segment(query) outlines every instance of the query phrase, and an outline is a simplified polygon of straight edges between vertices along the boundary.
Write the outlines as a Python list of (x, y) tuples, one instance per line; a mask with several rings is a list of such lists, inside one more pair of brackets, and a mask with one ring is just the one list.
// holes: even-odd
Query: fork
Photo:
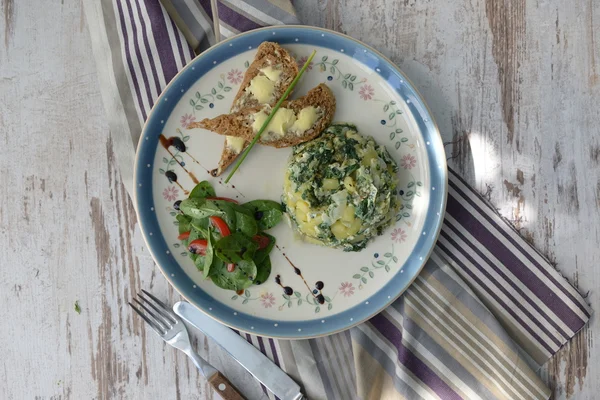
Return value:
[(145, 313), (133, 304), (129, 302), (134, 311), (141, 316), (156, 333), (166, 342), (172, 346), (184, 352), (192, 361), (201, 373), (207, 380), (212, 389), (217, 393), (225, 400), (244, 400), (244, 398), (228, 380), (224, 375), (196, 353), (191, 345), (187, 329), (181, 319), (161, 301), (150, 293), (142, 289), (142, 293), (138, 293), (139, 301), (136, 297), (132, 300), (143, 309)]

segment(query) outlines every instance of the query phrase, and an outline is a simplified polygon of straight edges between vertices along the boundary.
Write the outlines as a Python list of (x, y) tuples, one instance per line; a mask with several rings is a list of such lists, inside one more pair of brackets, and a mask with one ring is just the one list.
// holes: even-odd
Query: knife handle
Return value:
[(208, 380), (208, 382), (214, 391), (220, 395), (224, 400), (246, 400), (229, 381), (222, 373), (218, 372), (211, 376)]

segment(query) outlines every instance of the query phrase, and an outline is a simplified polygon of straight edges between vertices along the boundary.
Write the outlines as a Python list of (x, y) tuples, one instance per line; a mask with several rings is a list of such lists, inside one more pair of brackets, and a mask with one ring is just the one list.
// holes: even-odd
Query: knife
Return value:
[(295, 382), (262, 353), (232, 330), (211, 318), (189, 303), (185, 302), (177, 302), (173, 307), (173, 311), (185, 321), (199, 330), (212, 339), (218, 344), (259, 381), (281, 400), (308, 400), (301, 392), (299, 385)]

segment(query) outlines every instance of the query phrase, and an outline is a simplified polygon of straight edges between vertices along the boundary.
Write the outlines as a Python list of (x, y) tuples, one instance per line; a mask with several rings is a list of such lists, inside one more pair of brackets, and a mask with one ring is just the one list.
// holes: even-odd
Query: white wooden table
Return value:
[[(142, 287), (174, 302), (178, 297), (158, 271), (143, 243), (131, 203), (120, 181), (102, 104), (84, 15), (79, 1), (0, 0), (0, 305), (0, 366), (0, 399), (77, 399), (100, 398), (178, 399), (211, 398), (205, 381), (182, 354), (164, 346), (131, 312), (125, 303)], [(307, 0), (295, 2), (305, 23), (339, 30), (375, 46), (398, 63), (423, 94), (439, 124), (454, 166), (484, 193), (559, 269), (585, 292), (590, 291), (589, 301), (597, 311), (600, 305), (597, 289), (600, 285), (600, 1), (590, 0), (505, 0)], [(542, 370), (542, 374), (554, 390), (555, 398), (596, 399), (600, 390), (600, 353), (592, 347), (600, 338), (600, 325), (594, 320)], [(220, 351), (202, 340), (197, 347), (252, 400), (264, 397), (249, 375)], [(73, 309), (78, 300), (82, 314)]]

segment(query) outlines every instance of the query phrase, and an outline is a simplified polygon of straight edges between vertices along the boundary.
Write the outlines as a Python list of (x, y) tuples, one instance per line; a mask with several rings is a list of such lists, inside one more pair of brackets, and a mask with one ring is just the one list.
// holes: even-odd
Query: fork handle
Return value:
[(216, 373), (211, 376), (208, 380), (208, 382), (214, 391), (220, 395), (224, 400), (246, 400), (229, 381), (223, 374), (217, 371)]

